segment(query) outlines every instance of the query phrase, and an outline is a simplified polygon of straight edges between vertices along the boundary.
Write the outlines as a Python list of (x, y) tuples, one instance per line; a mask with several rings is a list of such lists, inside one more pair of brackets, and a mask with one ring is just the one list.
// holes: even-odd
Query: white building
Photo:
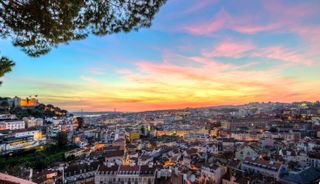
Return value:
[(225, 174), (225, 169), (223, 167), (219, 166), (207, 167), (203, 166), (202, 168), (201, 166), (201, 177), (200, 179), (201, 183), (221, 183), (222, 176)]
[(34, 139), (42, 139), (42, 132), (39, 130), (22, 130), (24, 131), (19, 131), (13, 132), (13, 133), (16, 138), (27, 137), (34, 137)]
[(43, 119), (41, 118), (28, 117), (24, 117), (23, 120), (25, 123), (27, 128), (38, 126), (43, 126)]
[(17, 119), (16, 115), (12, 114), (0, 114), (0, 120), (12, 120)]
[(95, 175), (95, 184), (99, 184), (118, 183), (129, 184), (129, 183), (150, 184), (155, 183), (155, 179), (157, 171), (156, 167), (149, 165), (135, 166), (123, 165), (119, 166), (115, 165), (109, 165), (107, 166), (104, 165), (100, 166)]
[(25, 129), (25, 122), (20, 120), (7, 120), (3, 121), (0, 121), (0, 127), (2, 127), (7, 130), (14, 130), (21, 129)]
[(282, 164), (280, 162), (270, 161), (263, 160), (257, 159), (246, 158), (241, 165), (241, 170), (245, 171), (246, 172), (251, 172), (258, 173), (265, 176), (271, 177), (277, 180), (279, 179), (280, 172), (281, 173), (282, 173), (286, 172), (287, 168)]

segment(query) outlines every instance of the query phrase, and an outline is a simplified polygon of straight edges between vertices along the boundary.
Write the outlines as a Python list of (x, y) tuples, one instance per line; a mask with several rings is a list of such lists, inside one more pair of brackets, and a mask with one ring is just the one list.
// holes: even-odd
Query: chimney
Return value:
[(32, 181), (33, 171), (32, 167), (31, 169), (30, 167), (29, 180)]

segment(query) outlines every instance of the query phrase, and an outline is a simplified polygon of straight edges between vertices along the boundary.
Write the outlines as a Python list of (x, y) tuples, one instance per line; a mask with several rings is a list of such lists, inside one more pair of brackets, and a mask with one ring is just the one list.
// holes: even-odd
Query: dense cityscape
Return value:
[(41, 104), (35, 97), (24, 99), (16, 97), (13, 98), (1, 98), (0, 133), (0, 166), (4, 181), (23, 181), (23, 183), (93, 183), (97, 184), (104, 183), (170, 183), (174, 184), (193, 183), (212, 183), (233, 184), (256, 183), (316, 183), (320, 181), (320, 102), (306, 102), (284, 103), (273, 102), (261, 103), (252, 103), (236, 106), (223, 106), (140, 112), (133, 113), (125, 112), (86, 113), (80, 112), (72, 114), (51, 105)]

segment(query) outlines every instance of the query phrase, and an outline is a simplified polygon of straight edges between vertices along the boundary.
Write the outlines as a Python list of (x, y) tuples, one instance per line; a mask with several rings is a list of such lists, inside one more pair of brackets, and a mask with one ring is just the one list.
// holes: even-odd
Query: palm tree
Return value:
[[(1, 57), (0, 60), (0, 77), (3, 77), (5, 74), (6, 73), (11, 71), (13, 66), (15, 65), (14, 62), (9, 59), (5, 57)], [(0, 84), (2, 83), (0, 80)]]

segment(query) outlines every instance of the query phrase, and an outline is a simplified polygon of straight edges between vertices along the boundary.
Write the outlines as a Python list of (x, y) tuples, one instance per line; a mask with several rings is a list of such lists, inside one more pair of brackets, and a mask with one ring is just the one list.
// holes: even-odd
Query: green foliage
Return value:
[(48, 160), (49, 160), (44, 153), (41, 152), (37, 154), (36, 155), (34, 159), (35, 159), (35, 162), (31, 164), (30, 164), (34, 169), (39, 170), (45, 169), (48, 164)]
[(54, 106), (50, 104), (47, 105), (43, 104), (38, 104), (40, 105), (33, 107), (35, 108), (27, 108), (27, 109), (19, 107), (11, 109), (10, 113), (15, 114), (19, 118), (28, 117), (30, 116), (38, 118), (53, 117), (59, 117), (67, 115), (68, 112), (67, 111)]
[[(1, 57), (0, 60), (0, 77), (2, 77), (7, 73), (11, 71), (13, 66), (16, 65), (11, 60), (5, 57)], [(0, 84), (2, 83), (0, 80)]]
[(1, 107), (9, 107), (9, 103), (6, 101), (2, 101), (0, 104)]
[(269, 131), (274, 133), (277, 132), (277, 128), (275, 127), (271, 127), (269, 130)]
[(0, 113), (7, 113), (9, 111), (10, 105), (5, 99), (4, 101), (0, 101)]
[(19, 168), (24, 167), (30, 167), (36, 170), (40, 171), (43, 169), (48, 167), (48, 164), (64, 159), (64, 152), (68, 150), (70, 148), (66, 147), (63, 149), (61, 149), (54, 145), (46, 145), (43, 151), (37, 151), (39, 152), (34, 151), (20, 154), (15, 154), (12, 156), (1, 156), (0, 159), (0, 172), (5, 172), (5, 171), (12, 175), (19, 176)]

